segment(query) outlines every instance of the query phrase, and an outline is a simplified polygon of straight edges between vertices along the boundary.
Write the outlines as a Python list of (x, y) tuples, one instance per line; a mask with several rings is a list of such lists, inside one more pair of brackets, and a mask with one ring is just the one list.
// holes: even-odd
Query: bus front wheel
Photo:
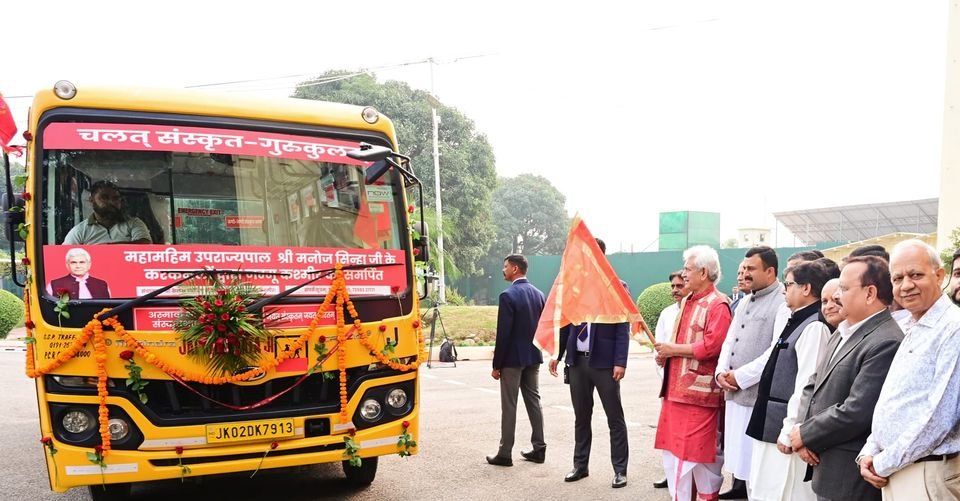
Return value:
[(129, 499), (132, 488), (132, 484), (128, 483), (115, 484), (93, 485), (88, 486), (90, 496), (93, 501), (119, 501)]
[(378, 457), (362, 458), (361, 466), (357, 467), (351, 466), (349, 461), (343, 461), (342, 465), (345, 476), (348, 483), (357, 486), (369, 486), (374, 480), (376, 475), (378, 464)]

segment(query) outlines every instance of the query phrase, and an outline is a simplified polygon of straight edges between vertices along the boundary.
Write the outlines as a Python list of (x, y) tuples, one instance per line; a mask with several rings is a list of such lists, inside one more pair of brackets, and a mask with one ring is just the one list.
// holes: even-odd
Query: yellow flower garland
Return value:
[[(302, 348), (315, 333), (322, 315), (336, 298), (336, 306), (338, 363), (340, 387), (340, 422), (344, 424), (350, 422), (346, 412), (347, 402), (346, 351), (341, 347), (349, 339), (345, 323), (344, 304), (354, 319), (353, 323), (362, 345), (372, 353), (378, 361), (396, 370), (405, 371), (417, 369), (425, 356), (425, 340), (418, 317), (412, 324), (418, 335), (418, 357), (410, 364), (401, 364), (388, 359), (380, 350), (374, 347), (366, 333), (362, 329), (362, 323), (348, 293), (341, 263), (337, 263), (335, 276), (330, 289), (305, 333), (292, 344), (290, 349), (257, 367), (239, 374), (227, 376), (213, 376), (185, 371), (162, 360), (143, 346), (138, 340), (129, 334), (121, 323), (114, 316), (101, 322), (95, 317), (88, 322), (74, 342), (54, 360), (39, 369), (35, 365), (34, 342), (28, 342), (26, 357), (26, 375), (32, 379), (50, 373), (69, 361), (93, 338), (94, 352), (98, 378), (97, 385), (99, 404), (98, 420), (102, 443), (102, 456), (106, 458), (110, 449), (109, 416), (106, 401), (107, 397), (106, 346), (103, 325), (109, 326), (139, 356), (165, 373), (187, 381), (218, 385), (245, 381), (274, 369), (293, 353)], [(24, 289), (25, 325), (30, 325), (29, 293)], [(415, 306), (414, 311), (419, 312), (419, 303), (414, 296)], [(28, 335), (32, 337), (32, 328), (28, 328)]]

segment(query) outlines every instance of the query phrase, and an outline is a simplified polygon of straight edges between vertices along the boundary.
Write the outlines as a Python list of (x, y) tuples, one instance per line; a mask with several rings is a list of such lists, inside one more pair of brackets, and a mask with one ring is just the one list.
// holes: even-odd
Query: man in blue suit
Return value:
[[(563, 478), (568, 482), (576, 481), (588, 476), (588, 465), (592, 440), (591, 420), (594, 402), (593, 393), (596, 387), (607, 418), (610, 435), (611, 459), (615, 475), (612, 484), (612, 488), (621, 488), (627, 485), (628, 442), (626, 425), (621, 401), (619, 381), (624, 377), (630, 339), (628, 323), (609, 324), (595, 323), (585, 323), (577, 325), (567, 325), (560, 329), (557, 360), (550, 360), (549, 367), (551, 375), (557, 376), (557, 366), (566, 351), (565, 363), (569, 368), (570, 393), (575, 415), (574, 469)], [(605, 245), (602, 240), (596, 240), (605, 253)]]
[(525, 459), (538, 463), (544, 463), (546, 445), (544, 441), (543, 419), (538, 388), (538, 370), (543, 361), (540, 350), (532, 344), (545, 300), (542, 293), (525, 278), (528, 265), (526, 258), (520, 254), (505, 257), (503, 271), (504, 279), (513, 284), (500, 294), (497, 327), (496, 343), (494, 351), (492, 377), (500, 382), (502, 420), (500, 446), (497, 455), (485, 457), (489, 464), (501, 466), (512, 466), (512, 450), (514, 442), (518, 393), (522, 394), (532, 430), (532, 451), (520, 453)]

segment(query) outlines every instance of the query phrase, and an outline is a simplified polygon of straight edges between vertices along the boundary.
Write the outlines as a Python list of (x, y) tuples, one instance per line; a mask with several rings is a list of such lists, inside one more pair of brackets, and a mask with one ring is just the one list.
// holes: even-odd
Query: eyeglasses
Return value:
[(794, 281), (784, 281), (783, 283), (785, 288), (788, 288), (792, 286), (798, 285), (798, 283)]

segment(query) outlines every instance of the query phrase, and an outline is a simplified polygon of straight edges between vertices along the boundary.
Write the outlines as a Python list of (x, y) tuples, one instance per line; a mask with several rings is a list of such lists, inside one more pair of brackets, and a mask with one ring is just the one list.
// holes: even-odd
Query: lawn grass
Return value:
[[(497, 306), (455, 306), (445, 305), (440, 307), (440, 316), (442, 325), (446, 332), (446, 337), (450, 338), (458, 346), (493, 345), (496, 336)], [(425, 336), (429, 337), (433, 315), (432, 310), (421, 312), (425, 315), (424, 332)], [(442, 342), (443, 332), (438, 324), (435, 338), (437, 343)]]

